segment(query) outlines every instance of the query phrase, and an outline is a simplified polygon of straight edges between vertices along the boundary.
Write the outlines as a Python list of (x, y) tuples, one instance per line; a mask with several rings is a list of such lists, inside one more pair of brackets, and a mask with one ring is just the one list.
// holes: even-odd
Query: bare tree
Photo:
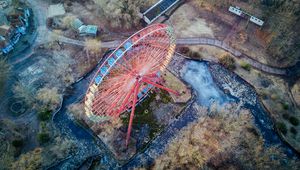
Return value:
[(34, 104), (36, 101), (34, 95), (35, 97), (35, 94), (32, 89), (28, 86), (26, 86), (20, 82), (17, 82), (13, 87), (13, 91), (15, 99), (16, 98), (21, 98), (26, 102), (24, 103), (28, 106), (34, 106)]
[(12, 165), (12, 169), (42, 169), (42, 148), (37, 148), (32, 151), (25, 153), (27, 154), (22, 154), (17, 161), (15, 161)]
[(9, 75), (10, 67), (6, 60), (1, 58), (0, 61), (0, 95), (3, 89), (8, 76)]
[(84, 44), (85, 46), (84, 48), (87, 53), (97, 54), (101, 52), (101, 41), (96, 39), (86, 39)]
[(129, 28), (133, 25), (137, 25), (139, 21), (140, 17), (139, 16), (140, 9), (145, 6), (149, 3), (148, 1), (140, 0), (94, 0), (94, 2), (98, 5), (99, 9), (103, 14), (110, 22), (112, 27), (119, 27), (124, 26), (125, 28)]
[(69, 15), (65, 16), (62, 20), (62, 26), (66, 28), (72, 28), (72, 24), (76, 18), (74, 15)]
[(39, 89), (37, 92), (36, 98), (43, 106), (48, 108), (49, 109), (53, 110), (54, 109), (59, 105), (60, 101), (60, 94), (58, 93), (58, 89), (54, 87), (53, 88), (49, 88), (46, 87)]

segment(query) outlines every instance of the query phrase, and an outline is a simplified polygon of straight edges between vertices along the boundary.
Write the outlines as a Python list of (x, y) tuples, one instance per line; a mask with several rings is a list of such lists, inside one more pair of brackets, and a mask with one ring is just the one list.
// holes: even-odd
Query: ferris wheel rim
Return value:
[[(93, 77), (92, 80), (94, 80), (100, 71), (100, 67), (101, 69), (107, 62), (110, 58), (112, 58), (115, 53), (127, 42), (133, 37), (146, 30), (152, 27), (160, 25), (164, 26), (164, 27), (159, 29), (153, 30), (137, 40), (137, 41), (130, 46), (131, 47), (135, 45), (139, 42), (144, 38), (153, 33), (158, 31), (167, 29), (170, 26), (163, 24), (154, 24), (149, 27), (146, 27), (140, 30), (134, 34), (130, 36), (130, 37), (123, 41), (122, 42), (110, 55), (106, 58), (100, 66), (98, 70)], [(123, 51), (122, 56), (116, 60), (116, 62), (110, 67), (108, 71), (115, 66), (116, 63), (117, 65), (117, 61), (119, 61), (123, 56), (124, 58), (124, 54), (129, 51), (129, 49), (125, 49), (127, 50)], [(109, 74), (107, 74), (103, 77), (105, 77)], [(91, 82), (89, 86), (93, 83)], [(98, 85), (97, 85), (98, 87), (101, 83)]]
[[(156, 32), (163, 30), (167, 30), (167, 29), (171, 28), (171, 27), (165, 24), (153, 24), (153, 25), (146, 27), (140, 30), (134, 34), (132, 35), (121, 43), (120, 44), (103, 62), (100, 66), (97, 71), (94, 75), (91, 82), (88, 87), (87, 92), (88, 93), (92, 85), (95, 84), (95, 80), (97, 76), (101, 72), (101, 68), (105, 67), (105, 66), (110, 58), (113, 58), (117, 51), (123, 47), (127, 42), (131, 41), (132, 38), (143, 32), (148, 30), (149, 32), (141, 37), (140, 37), (134, 42), (130, 45), (130, 48), (127, 48), (122, 52), (121, 57), (117, 57), (117, 58), (113, 65), (110, 66), (107, 71), (105, 75), (103, 75), (103, 80), (108, 76), (111, 72), (110, 72), (115, 66), (125, 55), (131, 48), (132, 47), (137, 44), (144, 39), (150, 35), (151, 35)], [(93, 117), (94, 118), (106, 118), (109, 116), (105, 115), (98, 115), (91, 112)], [(170, 43), (171, 45), (172, 40), (169, 34), (168, 40)], [(103, 83), (103, 81), (102, 80), (100, 83), (95, 86), (98, 87)], [(149, 89), (145, 95), (150, 91), (153, 87), (150, 89)], [(152, 30), (153, 27), (157, 27), (157, 28)], [(86, 101), (86, 97), (87, 97), (86, 95), (85, 99)], [(169, 47), (170, 48), (165, 48), (167, 49), (171, 48)]]

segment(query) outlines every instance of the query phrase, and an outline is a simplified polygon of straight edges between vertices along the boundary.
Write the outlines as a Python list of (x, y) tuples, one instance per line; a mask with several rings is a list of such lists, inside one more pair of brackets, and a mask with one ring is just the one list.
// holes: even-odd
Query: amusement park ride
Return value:
[(178, 95), (179, 93), (162, 85), (161, 76), (160, 75), (167, 66), (171, 59), (175, 50), (176, 42), (173, 30), (170, 26), (163, 24), (153, 24), (139, 31), (120, 44), (108, 57), (103, 63), (95, 75), (88, 89), (85, 99), (85, 112), (88, 118), (94, 122), (101, 123), (118, 117), (123, 113), (130, 111), (130, 117), (126, 139), (126, 145), (128, 147), (134, 115), (136, 105), (144, 99), (149, 91), (156, 87)]

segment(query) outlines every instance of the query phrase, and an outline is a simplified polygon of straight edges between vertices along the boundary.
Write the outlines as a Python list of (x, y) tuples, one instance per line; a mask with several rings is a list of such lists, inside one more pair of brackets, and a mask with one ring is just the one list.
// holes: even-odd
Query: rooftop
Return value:
[(83, 25), (78, 28), (80, 34), (83, 35), (96, 35), (98, 30), (98, 27), (94, 25)]

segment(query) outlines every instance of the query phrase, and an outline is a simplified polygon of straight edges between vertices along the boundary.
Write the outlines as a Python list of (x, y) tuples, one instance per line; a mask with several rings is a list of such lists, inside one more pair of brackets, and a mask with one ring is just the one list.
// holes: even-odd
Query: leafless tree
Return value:
[(148, 1), (140, 0), (94, 0), (97, 6), (98, 4), (99, 9), (103, 14), (110, 22), (113, 27), (121, 27), (129, 28), (133, 25), (137, 25), (139, 22), (140, 16), (139, 18), (139, 13), (141, 8), (148, 5), (149, 3)]

